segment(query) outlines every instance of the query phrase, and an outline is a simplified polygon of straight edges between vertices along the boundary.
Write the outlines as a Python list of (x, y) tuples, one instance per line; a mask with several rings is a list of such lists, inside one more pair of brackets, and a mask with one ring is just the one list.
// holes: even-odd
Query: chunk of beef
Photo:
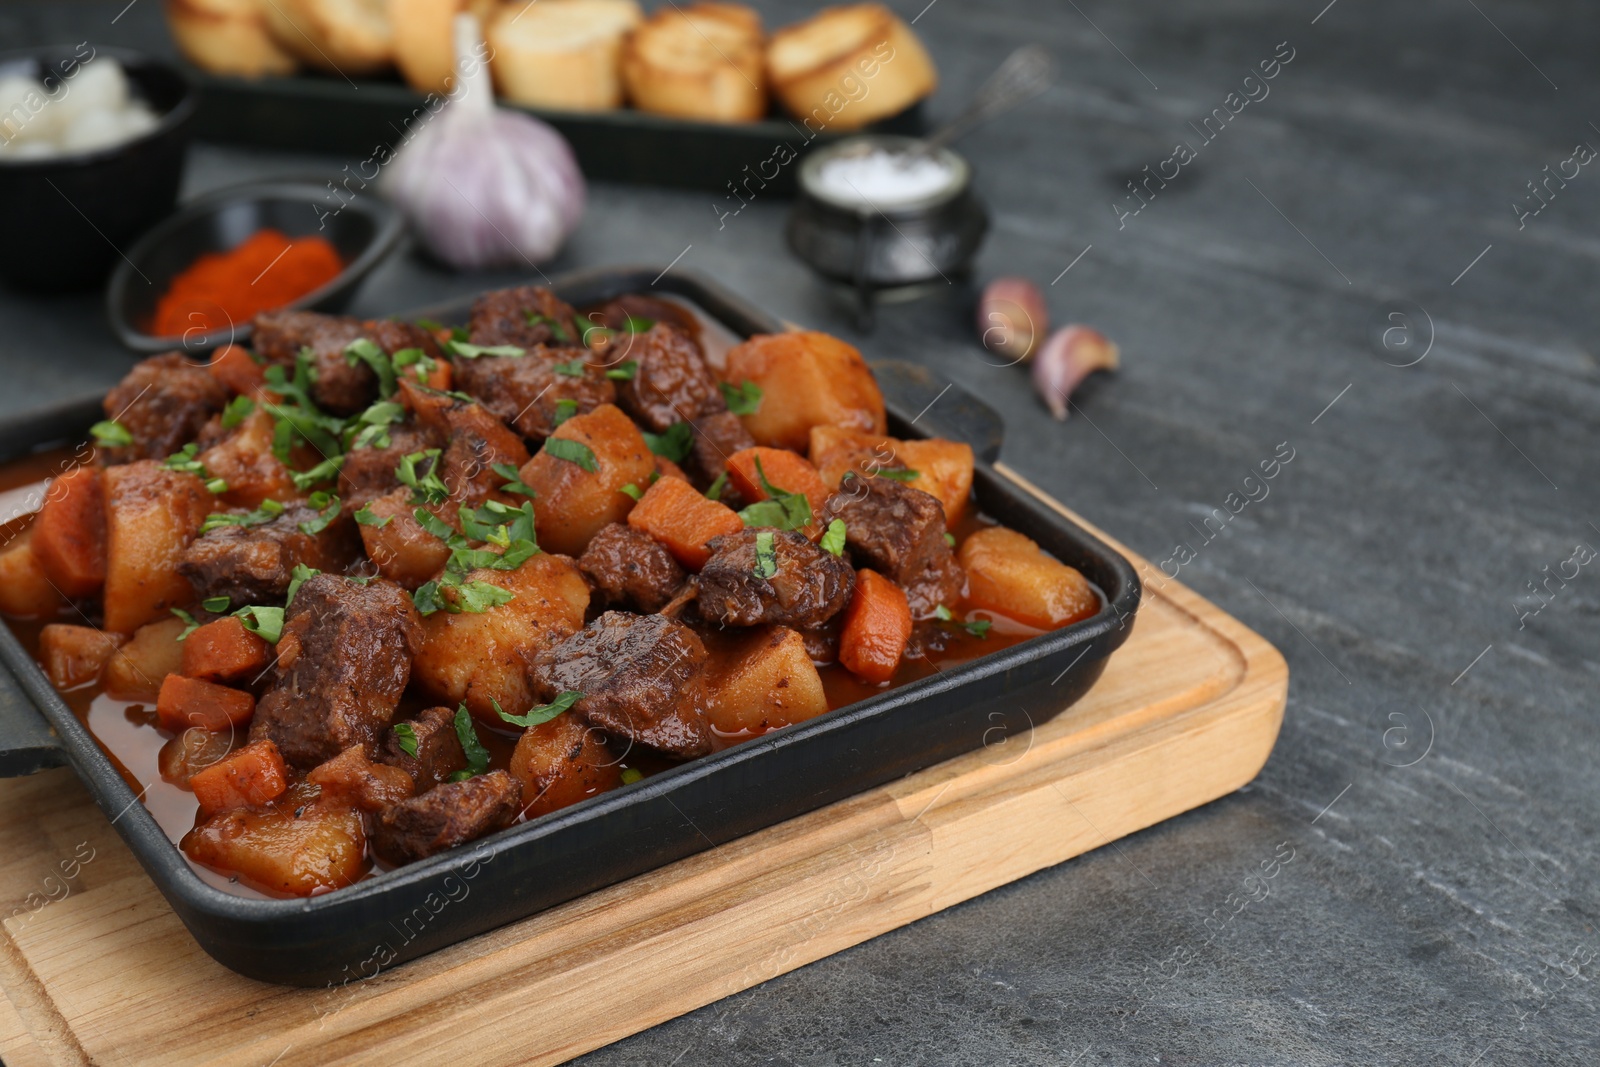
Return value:
[(693, 448), (685, 463), (699, 486), (705, 488), (726, 471), (728, 459), (738, 451), (755, 446), (756, 442), (736, 415), (726, 410), (697, 419), (693, 424)]
[(564, 643), (539, 655), (531, 666), (531, 678), (541, 699), (548, 702), (564, 691), (578, 691), (585, 695), (573, 708), (594, 726), (617, 737), (625, 737), (682, 759), (710, 752), (710, 733), (704, 710), (703, 677), (708, 654), (702, 640), (687, 626), (661, 615), (640, 615), (608, 610)]
[(402, 392), (416, 408), (418, 421), (447, 440), (439, 465), (440, 476), (456, 504), (479, 505), (507, 481), (493, 470), (494, 465), (505, 464), (520, 468), (530, 457), (524, 442), (482, 404), (422, 393), (407, 385)]
[(420, 620), (408, 596), (396, 584), (377, 578), (363, 583), (325, 573), (304, 582), (285, 614), (284, 630), (277, 646), (278, 664), (273, 686), (258, 702), (250, 738), (273, 740), (287, 762), (306, 769), (332, 758), (353, 744), (372, 745), (394, 714), (410, 676), (411, 661), (420, 640)]
[(354, 448), (347, 452), (339, 476), (339, 492), (347, 504), (356, 507), (399, 486), (396, 470), (404, 456), (434, 448), (442, 448), (445, 442), (443, 436), (431, 427), (411, 421), (387, 427), (388, 445), (375, 444)]
[(847, 546), (856, 563), (874, 569), (904, 587), (915, 618), (926, 618), (940, 604), (950, 605), (961, 596), (965, 578), (945, 537), (946, 523), (943, 506), (936, 497), (890, 478), (851, 476), (843, 482), (840, 491), (830, 497), (817, 520), (824, 525), (837, 517), (847, 524)]
[(325, 528), (309, 534), (301, 525), (321, 523), (321, 513), (307, 504), (290, 504), (282, 514), (267, 523), (252, 526), (220, 525), (199, 537), (186, 547), (179, 570), (194, 588), (199, 599), (226, 595), (235, 605), (272, 603), (284, 599), (296, 563), (325, 571), (342, 571), (360, 556), (361, 544), (356, 525), (348, 512), (335, 516)]
[(604, 603), (649, 614), (660, 611), (675, 596), (688, 575), (663, 545), (647, 534), (622, 523), (613, 523), (602, 528), (590, 541), (578, 564)]
[(404, 349), (414, 348), (421, 349), (426, 356), (436, 360), (441, 358), (441, 352), (434, 335), (420, 327), (410, 323), (384, 319), (386, 320), (368, 320), (362, 324), (367, 337), (386, 353), (392, 355)]
[[(698, 609), (703, 617), (731, 626), (780, 625), (802, 630), (818, 627), (847, 607), (855, 583), (855, 573), (847, 562), (817, 547), (799, 532), (751, 529), (715, 538), (708, 545), (712, 554), (698, 576)], [(770, 535), (776, 569), (770, 578), (759, 576), (758, 541)]]
[(693, 312), (681, 304), (642, 294), (626, 294), (609, 302), (596, 312), (591, 312), (583, 317), (587, 324), (603, 326), (618, 333), (619, 337), (628, 332), (628, 320), (648, 320), (652, 324), (665, 322), (677, 327), (698, 343), (701, 338), (701, 325)]
[(485, 293), (474, 301), (469, 318), (469, 342), (488, 346), (508, 344), (526, 348), (542, 345), (574, 345), (580, 342), (574, 309), (548, 289), (534, 286), (524, 286)]
[(307, 781), (320, 786), (322, 798), (331, 803), (342, 804), (371, 813), (376, 813), (413, 795), (415, 787), (412, 777), (401, 768), (372, 762), (365, 747), (359, 743), (350, 746), (334, 758), (319, 765), (307, 774)]
[(518, 780), (502, 769), (456, 782), (446, 783), (423, 794), (394, 804), (382, 812), (370, 840), (375, 854), (386, 863), (403, 866), (510, 826), (521, 812), (523, 791)]
[(841, 640), (843, 612), (821, 626), (800, 631), (807, 652), (814, 664), (821, 666), (837, 662)]
[(103, 405), (107, 418), (117, 420), (133, 437), (130, 445), (101, 451), (109, 463), (124, 463), (143, 458), (162, 459), (180, 450), (183, 445), (200, 436), (212, 416), (220, 412), (229, 399), (229, 390), (201, 366), (194, 364), (182, 352), (171, 352), (139, 361), (104, 398)]
[(623, 335), (616, 339), (603, 358), (612, 368), (629, 361), (636, 363), (632, 378), (620, 381), (617, 391), (617, 404), (648, 430), (661, 433), (677, 422), (694, 422), (727, 409), (716, 377), (697, 344), (689, 335), (673, 325), (658, 323), (644, 333)]
[[(583, 414), (616, 399), (616, 387), (606, 375), (606, 366), (583, 348), (534, 348), (522, 357), (481, 356), (474, 359), (457, 359), (453, 362), (454, 388), (477, 398), (488, 410), (529, 439), (541, 440), (552, 433), (561, 414)], [(579, 374), (568, 373), (578, 368)]]
[(378, 757), (383, 763), (402, 769), (411, 776), (419, 792), (424, 792), (444, 782), (466, 766), (465, 754), (454, 726), (455, 711), (447, 707), (433, 707), (422, 712), (408, 724), (415, 741), (416, 755), (410, 755), (402, 745), (399, 735), (392, 728), (385, 733)]
[(346, 359), (345, 350), (354, 341), (367, 335), (367, 328), (361, 320), (306, 311), (277, 310), (255, 316), (252, 343), (255, 351), (269, 363), (281, 365), (292, 371), (301, 348), (309, 348), (313, 359), (314, 381), (311, 392), (313, 401), (324, 410), (336, 415), (346, 416), (362, 411), (378, 397), (378, 380), (371, 368), (359, 360), (352, 363)]

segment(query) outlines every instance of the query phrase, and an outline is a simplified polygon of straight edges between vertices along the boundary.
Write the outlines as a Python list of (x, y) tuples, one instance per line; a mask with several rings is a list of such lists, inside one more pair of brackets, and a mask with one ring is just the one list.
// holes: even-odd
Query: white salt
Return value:
[(879, 147), (863, 153), (843, 154), (825, 161), (818, 171), (818, 193), (833, 201), (878, 206), (906, 204), (924, 199), (949, 187), (953, 177), (950, 169), (936, 157), (889, 152)]

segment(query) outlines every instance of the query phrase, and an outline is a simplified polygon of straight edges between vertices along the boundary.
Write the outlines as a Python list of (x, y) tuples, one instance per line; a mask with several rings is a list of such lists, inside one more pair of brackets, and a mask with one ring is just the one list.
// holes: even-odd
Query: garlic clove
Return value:
[(984, 347), (1007, 360), (1006, 366), (1029, 360), (1048, 330), (1049, 312), (1043, 296), (1033, 283), (1022, 277), (1002, 277), (990, 282), (985, 288), (978, 304), (977, 327)]
[(1120, 362), (1120, 348), (1101, 333), (1089, 327), (1074, 324), (1063, 328), (1050, 335), (1041, 346), (1032, 366), (1032, 377), (1035, 387), (1056, 419), (1063, 420), (1067, 417), (1069, 397), (1088, 375), (1096, 371), (1110, 371), (1118, 369)]

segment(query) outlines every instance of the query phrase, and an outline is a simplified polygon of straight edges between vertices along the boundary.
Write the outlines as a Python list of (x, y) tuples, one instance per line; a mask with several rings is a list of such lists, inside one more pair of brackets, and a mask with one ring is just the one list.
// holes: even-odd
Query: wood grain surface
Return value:
[(180, 924), (68, 769), (0, 783), (0, 807), (14, 815), (0, 825), (0, 903), (5, 906), (0, 971), (9, 1000), (0, 1010), (0, 1056), (11, 1067), (45, 1063), (275, 1065), (354, 1063), (425, 1064), (468, 1054), (475, 1064), (554, 1064), (596, 1048), (1065, 860), (1237, 789), (1257, 774), (1277, 737), (1287, 689), (1287, 666), (1271, 645), (1191, 592), (1131, 556), (1148, 586), (1133, 633), (1095, 688), (1068, 712), (1036, 729), (1003, 723), (985, 748), (349, 986), (312, 990), (267, 985), (238, 976), (207, 957)]

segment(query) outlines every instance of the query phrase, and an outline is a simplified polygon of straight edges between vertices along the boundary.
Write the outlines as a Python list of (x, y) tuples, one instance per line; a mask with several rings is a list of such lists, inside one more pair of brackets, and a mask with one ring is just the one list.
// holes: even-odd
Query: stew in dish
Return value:
[(541, 288), (486, 293), (460, 328), (277, 310), (256, 318), (252, 350), (229, 345), (203, 365), (175, 352), (141, 361), (107, 397), (91, 445), (14, 465), (3, 488), (34, 485), (39, 505), (9, 523), (0, 557), (0, 608), (186, 854), (213, 880), (276, 896), (314, 895), (531, 819), (690, 760), (1097, 613), (1103, 598), (1080, 573), (974, 511), (972, 449), (956, 441), (888, 437), (882, 393), (856, 349), (820, 332), (761, 335), (730, 345), (690, 306), (633, 295), (581, 313)]

